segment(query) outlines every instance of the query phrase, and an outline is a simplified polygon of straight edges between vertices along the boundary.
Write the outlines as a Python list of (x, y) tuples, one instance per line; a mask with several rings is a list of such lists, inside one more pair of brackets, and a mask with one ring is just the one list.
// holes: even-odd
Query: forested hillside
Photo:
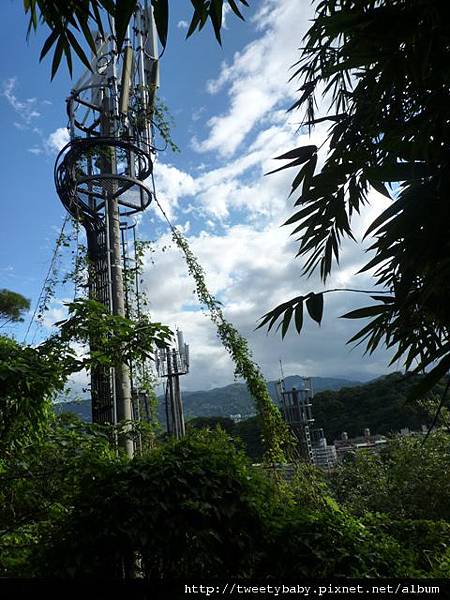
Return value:
[[(255, 405), (246, 385), (242, 383), (234, 383), (226, 386), (206, 391), (183, 392), (184, 413), (187, 418), (217, 416), (227, 417), (236, 414), (240, 414), (244, 417), (255, 414)], [(317, 392), (324, 390), (337, 390), (343, 387), (359, 386), (360, 382), (342, 378), (324, 377), (312, 377), (312, 388)], [(56, 404), (55, 409), (59, 415), (62, 412), (72, 412), (87, 422), (91, 420), (90, 400), (80, 400)], [(304, 385), (302, 378), (297, 375), (285, 377), (285, 384), (287, 389), (294, 387), (300, 388)], [(269, 381), (268, 386), (269, 392), (273, 400), (277, 403), (276, 381)], [(159, 396), (159, 419), (163, 423), (165, 419), (164, 412), (164, 398)]]
[[(385, 434), (396, 432), (405, 427), (412, 429), (420, 429), (422, 424), (430, 424), (432, 407), (429, 402), (420, 404), (408, 402), (407, 397), (412, 388), (417, 382), (419, 377), (393, 373), (359, 386), (332, 391), (323, 391), (315, 395), (313, 403), (313, 415), (315, 419), (315, 426), (323, 428), (328, 439), (332, 441), (344, 431), (351, 437), (361, 435), (364, 428), (369, 427), (372, 433)], [(444, 387), (441, 383), (435, 387), (435, 394), (442, 393)]]
[[(363, 429), (367, 427), (375, 434), (397, 433), (404, 427), (417, 431), (423, 425), (430, 425), (439, 394), (443, 394), (444, 386), (442, 382), (438, 384), (427, 402), (415, 403), (408, 402), (408, 394), (421, 377), (394, 373), (382, 377), (363, 385), (342, 388), (338, 390), (326, 390), (319, 392), (314, 396), (313, 405), (314, 427), (322, 427), (330, 444), (345, 430), (351, 438), (362, 434)], [(263, 453), (260, 425), (256, 416), (235, 424), (230, 420), (217, 417), (191, 419), (191, 426), (200, 427), (220, 425), (235, 437), (240, 438), (244, 443), (247, 453), (255, 460), (260, 460)]]

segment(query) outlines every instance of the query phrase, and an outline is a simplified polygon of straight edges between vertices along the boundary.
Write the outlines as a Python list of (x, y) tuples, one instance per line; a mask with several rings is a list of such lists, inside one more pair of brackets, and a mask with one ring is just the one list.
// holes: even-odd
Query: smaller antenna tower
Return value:
[(167, 348), (161, 348), (156, 350), (156, 368), (159, 377), (167, 379), (165, 390), (165, 404), (167, 431), (169, 435), (179, 439), (185, 435), (185, 425), (182, 399), (179, 376), (189, 373), (189, 345), (184, 342), (183, 334), (181, 330), (177, 329), (176, 333), (177, 339), (177, 347)]
[(281, 403), (282, 413), (291, 430), (298, 441), (301, 455), (310, 462), (313, 462), (313, 457), (310, 427), (314, 421), (312, 414), (312, 402), (313, 394), (311, 378), (302, 378), (303, 382), (303, 389), (296, 389), (294, 386), (290, 391), (286, 390), (284, 378), (279, 381), (278, 386), (279, 394), (281, 397)]

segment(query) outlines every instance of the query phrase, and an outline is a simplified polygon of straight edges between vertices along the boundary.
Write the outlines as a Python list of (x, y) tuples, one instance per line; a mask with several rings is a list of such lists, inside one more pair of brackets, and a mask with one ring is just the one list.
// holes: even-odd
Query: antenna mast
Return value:
[(185, 425), (180, 383), (179, 376), (189, 373), (189, 345), (184, 342), (183, 334), (181, 330), (177, 330), (177, 348), (169, 348), (157, 349), (156, 354), (156, 367), (159, 376), (167, 379), (165, 394), (165, 406), (167, 431), (169, 435), (179, 439), (185, 435)]
[[(126, 252), (121, 231), (132, 227), (132, 216), (148, 208), (153, 194), (145, 183), (153, 170), (152, 119), (156, 89), (159, 84), (159, 68), (156, 33), (152, 6), (146, 1), (138, 3), (123, 48), (118, 52), (113, 24), (110, 20), (110, 31), (106, 38), (97, 35), (97, 54), (92, 58), (91, 71), (87, 70), (75, 86), (67, 100), (67, 110), (69, 119), (70, 141), (59, 154), (55, 167), (55, 183), (58, 194), (67, 211), (85, 227), (87, 239), (88, 256), (91, 267), (89, 278), (89, 297), (103, 303), (113, 315), (126, 316), (122, 259)], [(93, 369), (91, 376), (92, 410), (94, 422), (115, 424), (133, 419), (132, 393), (130, 379), (131, 366), (123, 363), (113, 369), (103, 368)], [(119, 442), (129, 456), (134, 454), (133, 441), (125, 434)], [(91, 351), (95, 349), (95, 341), (90, 342)]]

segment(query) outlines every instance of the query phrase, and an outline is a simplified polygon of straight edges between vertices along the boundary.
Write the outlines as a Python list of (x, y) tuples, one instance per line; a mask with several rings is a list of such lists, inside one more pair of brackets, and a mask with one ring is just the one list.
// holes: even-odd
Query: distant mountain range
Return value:
[[(197, 417), (220, 416), (226, 417), (239, 414), (245, 419), (255, 414), (254, 402), (244, 383), (234, 383), (226, 386), (204, 391), (183, 392), (183, 402), (186, 419)], [(326, 390), (335, 391), (347, 387), (362, 386), (361, 382), (342, 378), (324, 377), (313, 377), (311, 380), (314, 394)], [(58, 414), (62, 412), (72, 412), (87, 422), (91, 420), (91, 408), (89, 400), (79, 400), (74, 401), (55, 403), (55, 410)], [(300, 389), (304, 386), (302, 377), (294, 375), (284, 378), (286, 388), (290, 389), (294, 387)], [(276, 380), (268, 382), (269, 392), (273, 400), (277, 403)], [(160, 407), (159, 414), (161, 422), (164, 423), (164, 413), (163, 398), (160, 398)]]

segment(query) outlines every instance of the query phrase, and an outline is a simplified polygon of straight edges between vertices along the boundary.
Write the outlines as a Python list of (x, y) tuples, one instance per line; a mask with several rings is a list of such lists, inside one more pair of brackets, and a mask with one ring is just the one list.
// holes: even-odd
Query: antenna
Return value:
[[(131, 260), (128, 255), (123, 232), (133, 226), (132, 217), (147, 208), (152, 200), (152, 193), (146, 183), (153, 170), (152, 119), (155, 95), (159, 82), (159, 67), (153, 11), (152, 6), (146, 1), (137, 3), (129, 36), (125, 41), (122, 50), (118, 53), (113, 25), (110, 21), (110, 32), (106, 37), (96, 36), (97, 54), (91, 60), (92, 71), (87, 70), (72, 90), (67, 100), (67, 110), (69, 121), (70, 141), (58, 155), (55, 166), (55, 186), (62, 203), (71, 216), (80, 222), (86, 231), (89, 262), (91, 266), (89, 278), (89, 296), (104, 304), (113, 315), (126, 316), (125, 287), (122, 268)], [(94, 369), (91, 374), (92, 411), (94, 422), (115, 424), (133, 419), (131, 375), (133, 367), (122, 363), (114, 369), (102, 368)], [(120, 443), (130, 457), (135, 450), (132, 441), (126, 434)], [(95, 350), (95, 341), (90, 344), (91, 351)]]
[(182, 331), (177, 329), (176, 333), (177, 341), (177, 348), (156, 349), (156, 361), (158, 376), (168, 379), (165, 388), (165, 401), (167, 430), (168, 434), (179, 439), (185, 435), (185, 427), (183, 406), (180, 383), (180, 376), (189, 373), (189, 347), (184, 341), (184, 337)]

